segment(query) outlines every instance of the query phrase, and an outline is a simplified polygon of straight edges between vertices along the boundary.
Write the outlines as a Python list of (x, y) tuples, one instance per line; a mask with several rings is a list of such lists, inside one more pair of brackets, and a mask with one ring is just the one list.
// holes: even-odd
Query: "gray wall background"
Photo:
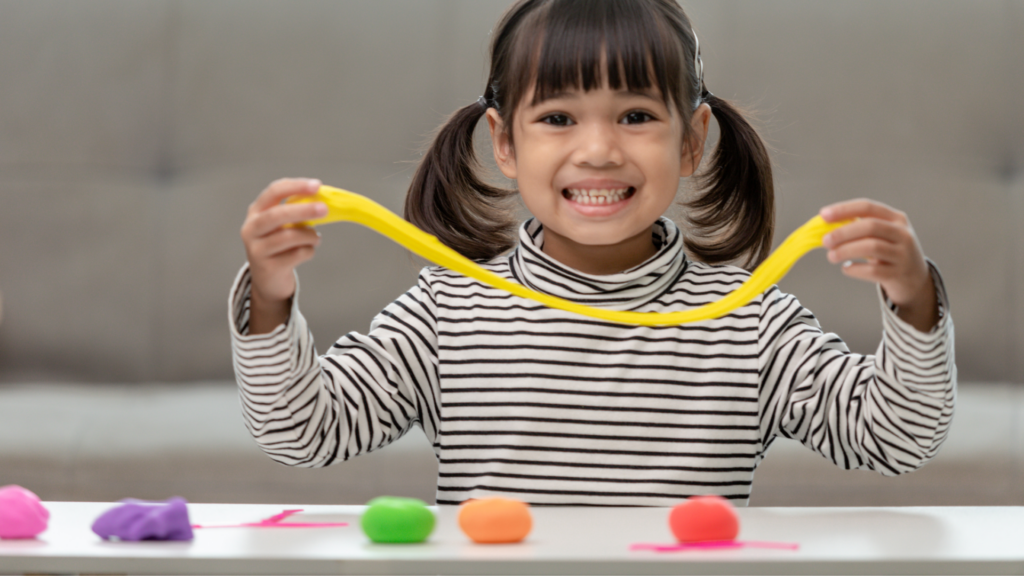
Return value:
[[(245, 258), (238, 232), (248, 204), (270, 180), (284, 176), (310, 176), (363, 193), (398, 212), (421, 145), (447, 114), (477, 98), (485, 81), (488, 34), (507, 0), (223, 1), (1, 0), (0, 10), (0, 273), (5, 318), (0, 326), (0, 381), (181, 381), (232, 377), (226, 315), (227, 288)], [(687, 1), (683, 3), (700, 33), (708, 86), (714, 93), (758, 110), (764, 135), (775, 150), (779, 237), (783, 237), (827, 203), (865, 195), (907, 211), (927, 253), (945, 273), (957, 328), (958, 364), (962, 380), (1024, 381), (1024, 140), (1024, 0)], [(420, 263), (382, 237), (352, 224), (323, 227), (324, 241), (315, 260), (301, 267), (302, 304), (321, 349), (348, 330), (365, 330), (374, 314), (413, 283)], [(817, 252), (800, 262), (782, 283), (858, 352), (874, 351), (881, 328), (873, 286), (845, 278)]]

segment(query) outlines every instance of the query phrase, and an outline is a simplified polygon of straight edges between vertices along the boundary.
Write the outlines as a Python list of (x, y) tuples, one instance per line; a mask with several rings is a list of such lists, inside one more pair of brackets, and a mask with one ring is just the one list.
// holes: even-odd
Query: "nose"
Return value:
[(576, 165), (597, 168), (615, 167), (623, 164), (623, 152), (615, 128), (604, 122), (595, 122), (583, 124), (582, 129), (577, 132), (578, 136), (573, 156), (573, 161)]

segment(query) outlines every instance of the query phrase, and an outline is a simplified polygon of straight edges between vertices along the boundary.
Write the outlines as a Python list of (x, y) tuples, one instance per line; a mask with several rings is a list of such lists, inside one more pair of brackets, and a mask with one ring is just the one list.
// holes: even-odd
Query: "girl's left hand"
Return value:
[(830, 222), (852, 219), (856, 220), (829, 233), (823, 239), (829, 261), (842, 264), (842, 272), (848, 276), (880, 284), (888, 298), (899, 307), (898, 316), (922, 332), (930, 331), (939, 320), (936, 290), (922, 250), (906, 214), (881, 203), (863, 198), (822, 207), (820, 214), (825, 221)]

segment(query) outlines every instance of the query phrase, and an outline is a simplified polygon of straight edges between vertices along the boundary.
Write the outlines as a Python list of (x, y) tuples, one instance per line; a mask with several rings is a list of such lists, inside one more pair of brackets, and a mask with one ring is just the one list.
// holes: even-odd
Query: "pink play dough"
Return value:
[(0, 538), (7, 539), (26, 539), (35, 537), (47, 528), (49, 513), (34, 493), (17, 485), (0, 486)]

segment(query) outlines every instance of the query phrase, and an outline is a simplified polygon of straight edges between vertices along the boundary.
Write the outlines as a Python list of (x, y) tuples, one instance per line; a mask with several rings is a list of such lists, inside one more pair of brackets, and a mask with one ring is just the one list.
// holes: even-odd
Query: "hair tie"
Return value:
[(698, 85), (703, 86), (704, 75), (703, 74), (703, 65), (700, 53), (699, 40), (694, 29), (692, 30), (695, 42), (694, 66), (698, 76)]
[(488, 102), (486, 98), (485, 97), (481, 95), (478, 99), (476, 103), (478, 104), (485, 109), (489, 108), (490, 107)]
[(704, 83), (703, 64), (700, 53), (699, 40), (695, 31), (691, 28), (695, 42), (694, 65), (695, 72), (697, 73), (698, 79), (697, 83), (699, 90), (698, 104), (707, 100), (708, 96), (714, 96), (707, 89)]

